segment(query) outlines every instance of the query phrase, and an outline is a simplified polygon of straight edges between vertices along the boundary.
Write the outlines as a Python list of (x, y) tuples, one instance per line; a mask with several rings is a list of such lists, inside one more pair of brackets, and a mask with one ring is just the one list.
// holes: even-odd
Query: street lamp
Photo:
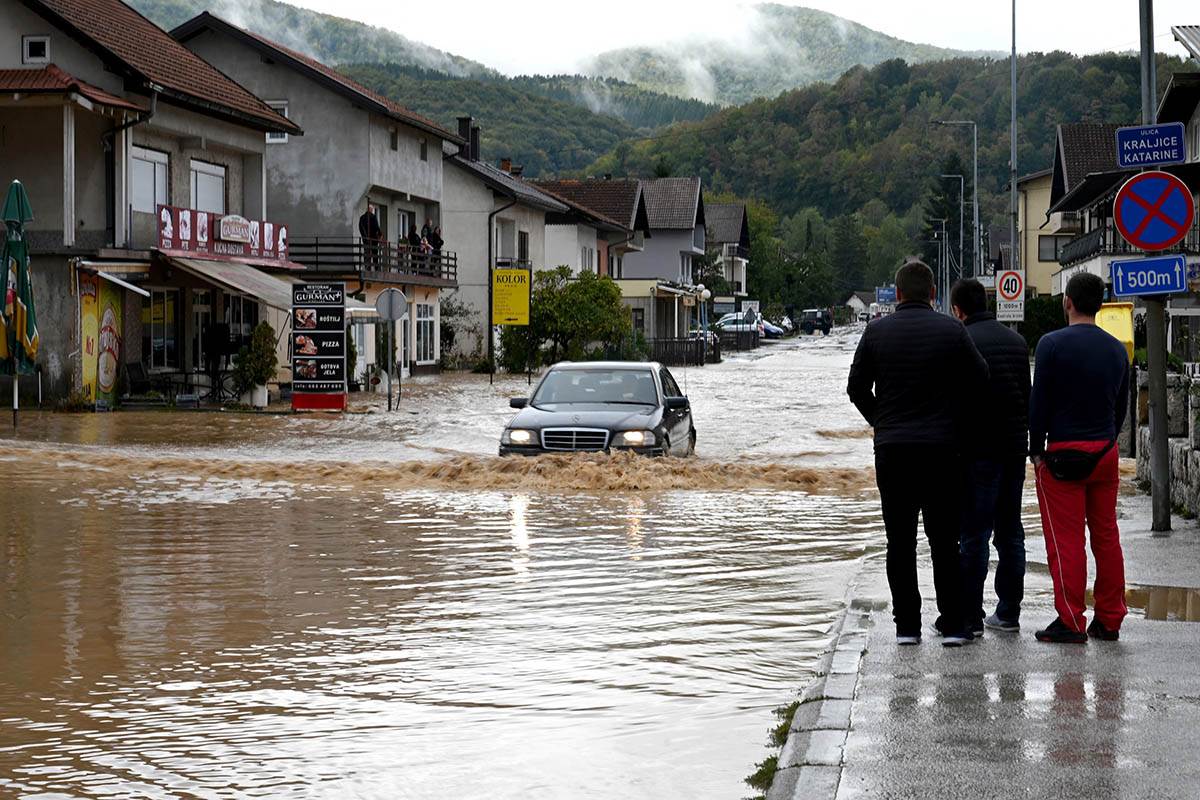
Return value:
[(960, 227), (958, 240), (959, 246), (958, 273), (959, 277), (962, 277), (964, 273), (963, 256), (963, 219), (964, 215), (963, 211), (964, 199), (964, 176), (960, 174), (942, 174), (941, 178), (957, 178), (960, 183)]
[(978, 162), (977, 125), (975, 121), (965, 120), (934, 120), (935, 125), (954, 126), (970, 125), (972, 129), (973, 145), (973, 252), (972, 277), (978, 277), (981, 273), (979, 266), (980, 238), (978, 190)]
[(702, 284), (699, 284), (695, 287), (700, 301), (700, 330), (702, 341), (702, 365), (707, 364), (707, 348), (709, 332), (707, 322), (707, 302), (712, 296), (712, 292)]

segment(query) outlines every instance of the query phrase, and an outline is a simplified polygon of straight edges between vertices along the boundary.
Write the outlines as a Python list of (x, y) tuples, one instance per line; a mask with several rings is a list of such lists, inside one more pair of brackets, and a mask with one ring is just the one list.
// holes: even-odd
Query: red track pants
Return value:
[[(1082, 481), (1061, 481), (1055, 478), (1044, 463), (1039, 464), (1035, 472), (1039, 503), (1057, 612), (1065, 625), (1079, 632), (1085, 631), (1087, 625), (1085, 599), (1087, 564), (1085, 548), (1085, 522), (1090, 534), (1091, 547), (1096, 564), (1096, 577), (1093, 591), (1096, 617), (1109, 630), (1118, 631), (1126, 614), (1124, 568), (1116, 514), (1116, 505), (1119, 482), (1119, 456), (1115, 447), (1105, 454), (1090, 477)], [(1108, 441), (1052, 442), (1047, 450), (1070, 449), (1097, 452), (1107, 445)]]

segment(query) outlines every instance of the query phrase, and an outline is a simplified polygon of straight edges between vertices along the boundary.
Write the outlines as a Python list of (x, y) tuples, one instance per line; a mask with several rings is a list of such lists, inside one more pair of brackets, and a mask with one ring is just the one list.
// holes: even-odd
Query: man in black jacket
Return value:
[(359, 219), (359, 228), (361, 240), (368, 264), (376, 264), (379, 260), (379, 243), (382, 236), (381, 228), (375, 205), (369, 203), (366, 211)]
[(923, 262), (913, 261), (902, 266), (895, 277), (899, 304), (895, 313), (870, 323), (860, 340), (849, 375), (847, 394), (874, 430), (876, 474), (887, 538), (887, 567), (898, 644), (918, 644), (921, 636), (921, 599), (917, 583), (916, 554), (918, 513), (930, 545), (937, 605), (940, 615), (937, 627), (945, 646), (960, 646), (971, 639), (964, 617), (958, 541), (962, 502), (961, 481), (961, 454), (967, 401), (977, 396), (988, 377), (987, 366), (960, 322), (931, 308), (935, 294), (933, 273)]
[[(1025, 570), (1024, 532), (1021, 516), (1028, 438), (1028, 413), (1031, 379), (1028, 347), (1023, 337), (996, 320), (995, 315), (987, 311), (986, 289), (975, 279), (957, 281), (950, 294), (953, 313), (961, 321), (991, 371), (987, 389), (974, 410), (975, 432), (969, 441), (965, 476), (968, 486), (960, 542), (967, 626), (974, 635), (982, 634), (984, 627), (1011, 632), (1018, 631)], [(994, 585), (998, 601), (995, 613), (985, 618), (983, 592), (989, 565), (989, 540), (993, 536), (998, 559)]]

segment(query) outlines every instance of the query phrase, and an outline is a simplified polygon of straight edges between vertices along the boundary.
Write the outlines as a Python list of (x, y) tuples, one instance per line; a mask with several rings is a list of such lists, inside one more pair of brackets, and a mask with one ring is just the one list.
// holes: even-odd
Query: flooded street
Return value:
[(857, 336), (836, 333), (733, 356), (718, 366), (674, 372), (692, 399), (699, 439), (697, 459), (656, 461), (588, 456), (498, 460), (494, 455), (510, 397), (526, 393), (524, 379), (453, 375), (407, 383), (400, 410), (389, 414), (375, 401), (341, 417), (205, 413), (27, 414), (17, 437), (0, 432), (0, 533), (0, 797), (738, 798), (752, 794), (742, 781), (764, 757), (772, 707), (788, 701), (815, 662), (861, 555), (883, 544), (863, 423), (845, 398), (843, 382)]

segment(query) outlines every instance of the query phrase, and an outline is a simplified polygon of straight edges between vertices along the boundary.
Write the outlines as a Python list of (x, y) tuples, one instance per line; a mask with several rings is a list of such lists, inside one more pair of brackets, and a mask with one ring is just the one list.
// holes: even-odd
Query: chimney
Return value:
[(470, 137), (469, 158), (473, 161), (478, 161), (481, 153), (480, 142), (480, 127), (476, 124), (472, 124), (470, 128)]
[(472, 126), (473, 118), (470, 116), (457, 116), (458, 130), (458, 136), (465, 141), (469, 141), (470, 135), (470, 130)]
[(500, 160), (500, 169), (507, 173), (511, 172), (512, 168), (512, 163), (511, 159), (506, 157)]
[(523, 173), (523, 165), (511, 165), (510, 170), (511, 175), (515, 177), (521, 177)]

